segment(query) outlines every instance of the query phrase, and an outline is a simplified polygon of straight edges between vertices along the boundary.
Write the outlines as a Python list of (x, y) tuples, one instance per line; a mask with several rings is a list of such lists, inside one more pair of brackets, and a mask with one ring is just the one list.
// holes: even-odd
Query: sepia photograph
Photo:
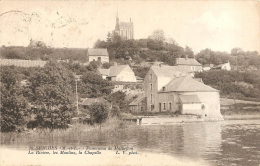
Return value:
[(0, 5), (0, 121), (0, 166), (63, 166), (177, 166), (260, 166), (260, 0), (239, 1), (235, 0), (183, 0), (164, 1), (154, 0), (126, 0), (52, 1), (1, 0)]

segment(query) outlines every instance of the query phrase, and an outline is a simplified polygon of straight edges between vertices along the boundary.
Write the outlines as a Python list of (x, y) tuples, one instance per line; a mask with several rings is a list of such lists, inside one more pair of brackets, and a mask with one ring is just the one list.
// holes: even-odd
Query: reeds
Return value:
[(42, 142), (40, 141), (46, 142), (46, 141), (50, 142), (57, 141), (78, 141), (82, 140), (88, 136), (93, 135), (93, 133), (102, 132), (106, 132), (115, 131), (129, 127), (129, 126), (135, 124), (133, 123), (125, 122), (116, 118), (109, 118), (106, 122), (102, 124), (101, 128), (100, 129), (100, 125), (91, 125), (78, 123), (73, 125), (67, 129), (51, 129), (47, 128), (32, 130), (25, 131), (19, 132), (15, 132), (1, 133), (1, 144), (16, 142), (24, 142), (37, 141)]

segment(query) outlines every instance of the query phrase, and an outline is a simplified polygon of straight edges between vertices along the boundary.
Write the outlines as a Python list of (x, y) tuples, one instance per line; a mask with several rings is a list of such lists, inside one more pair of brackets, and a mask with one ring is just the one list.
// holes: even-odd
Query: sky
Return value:
[(132, 18), (134, 25), (134, 39), (147, 38), (155, 29), (162, 29), (165, 33), (166, 38), (172, 37), (181, 47), (190, 46), (194, 51), (198, 52), (203, 49), (209, 48), (215, 51), (223, 51), (230, 52), (231, 48), (239, 47), (246, 51), (258, 51), (260, 54), (260, 1), (256, 0), (252, 1), (197, 1), (192, 1), (0, 1), (0, 45), (11, 46), (28, 46), (31, 39), (44, 41), (48, 46), (57, 47), (82, 48), (91, 48), (98, 39), (106, 41), (107, 33), (114, 30), (116, 22), (116, 13), (118, 12), (120, 21), (128, 21)]

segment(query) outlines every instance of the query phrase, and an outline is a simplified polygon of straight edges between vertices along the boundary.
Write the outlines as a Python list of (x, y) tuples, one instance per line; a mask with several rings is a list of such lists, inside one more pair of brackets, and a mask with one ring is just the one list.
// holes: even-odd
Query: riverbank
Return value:
[(20, 142), (28, 142), (36, 140), (42, 141), (40, 140), (60, 141), (81, 140), (85, 137), (90, 133), (100, 132), (104, 132), (107, 131), (112, 132), (130, 127), (135, 125), (135, 123), (127, 122), (120, 120), (116, 118), (110, 118), (112, 119), (108, 119), (104, 124), (103, 123), (101, 129), (99, 125), (93, 125), (83, 124), (79, 123), (71, 125), (69, 128), (65, 129), (51, 129), (47, 128), (41, 129), (28, 130), (19, 132), (12, 132), (2, 133), (0, 134), (1, 140), (1, 144)]

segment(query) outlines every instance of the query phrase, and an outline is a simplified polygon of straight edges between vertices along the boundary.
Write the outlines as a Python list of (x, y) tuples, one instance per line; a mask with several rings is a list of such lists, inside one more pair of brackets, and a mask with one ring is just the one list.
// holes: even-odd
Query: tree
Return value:
[(103, 123), (107, 120), (109, 113), (109, 107), (108, 103), (104, 102), (104, 103), (97, 102), (92, 104), (91, 103), (90, 108), (89, 106), (91, 120), (95, 123), (96, 123), (100, 125), (100, 130), (101, 128), (102, 123)]
[(75, 94), (73, 93), (73, 89), (71, 83), (74, 82), (73, 77), (71, 77), (71, 73), (59, 63), (53, 61), (49, 61), (45, 67), (40, 69), (39, 71), (35, 71), (29, 79), (31, 84), (32, 94), (31, 102), (34, 107), (34, 112), (37, 116), (37, 120), (39, 127), (58, 128), (67, 128), (71, 117), (75, 112)]
[(2, 67), (1, 72), (1, 85), (0, 83), (1, 91), (1, 103), (0, 107), (1, 111), (1, 118), (0, 116), (1, 124), (1, 131), (4, 132), (17, 131), (22, 130), (22, 129), (26, 123), (25, 118), (26, 114), (27, 115), (30, 108), (28, 104), (28, 100), (24, 97), (23, 92), (23, 88), (20, 83), (21, 79), (19, 72), (13, 67)]
[(191, 48), (187, 46), (185, 48), (185, 53), (187, 57), (188, 55), (188, 58), (194, 58), (194, 53), (192, 49), (193, 48)]
[(78, 87), (80, 93), (86, 95), (86, 97), (99, 97), (101, 96), (110, 94), (113, 88), (112, 84), (108, 81), (103, 79), (102, 76), (99, 75), (93, 72), (86, 72), (81, 78), (81, 80)]
[(114, 65), (111, 63), (106, 62), (102, 64), (102, 66), (104, 69), (108, 69), (112, 66)]
[(165, 40), (165, 35), (163, 30), (159, 29), (155, 30), (154, 30), (151, 36), (147, 37), (151, 39), (152, 39), (156, 41), (164, 42)]

